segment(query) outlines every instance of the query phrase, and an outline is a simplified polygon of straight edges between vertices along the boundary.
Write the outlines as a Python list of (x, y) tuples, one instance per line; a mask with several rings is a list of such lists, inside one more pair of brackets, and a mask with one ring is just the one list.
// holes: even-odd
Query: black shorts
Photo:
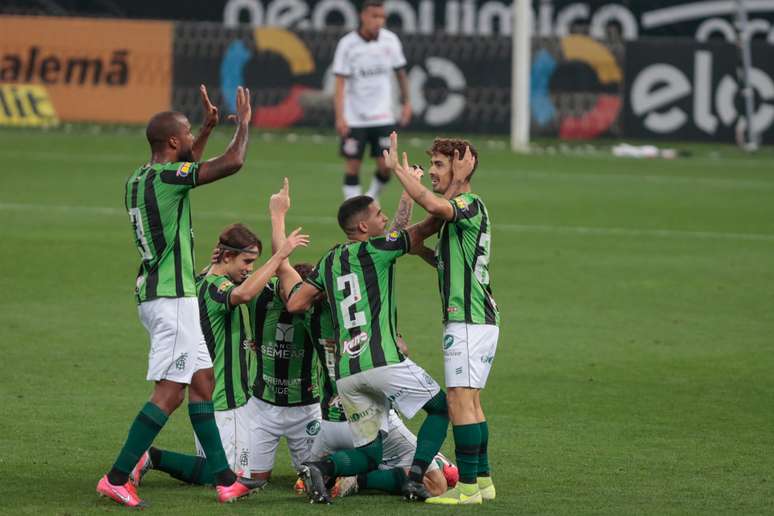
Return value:
[(341, 139), (340, 150), (340, 154), (347, 159), (353, 159), (362, 160), (365, 151), (366, 145), (370, 145), (370, 156), (374, 158), (381, 157), (383, 150), (389, 150), (390, 141), (389, 140), (390, 134), (394, 129), (393, 125), (358, 128), (351, 128), (347, 137)]

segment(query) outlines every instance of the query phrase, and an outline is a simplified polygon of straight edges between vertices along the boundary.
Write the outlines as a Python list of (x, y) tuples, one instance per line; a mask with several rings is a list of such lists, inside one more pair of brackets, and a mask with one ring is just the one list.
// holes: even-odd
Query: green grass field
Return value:
[[(473, 184), (486, 201), (493, 220), (492, 286), (502, 312), (501, 341), (484, 401), (491, 428), (490, 453), (499, 499), (464, 512), (522, 514), (772, 514), (774, 507), (774, 154), (770, 149), (750, 158), (727, 146), (695, 146), (693, 157), (675, 161), (624, 161), (605, 153), (512, 155), (499, 144), (481, 144), (481, 165)], [(144, 378), (148, 343), (132, 298), (133, 276), (139, 263), (123, 201), (123, 181), (148, 156), (141, 129), (113, 129), (98, 133), (81, 127), (73, 132), (0, 131), (1, 290), (0, 337), (3, 364), (0, 379), (0, 512), (11, 514), (100, 514), (125, 510), (95, 494), (96, 481), (111, 465), (136, 412), (151, 391)], [(340, 199), (340, 164), (332, 137), (253, 134), (246, 167), (237, 176), (192, 192), (197, 260), (204, 263), (221, 227), (236, 220), (246, 223), (268, 239), (267, 202), (286, 174), (290, 179), (293, 204), (287, 226), (303, 225), (314, 241), (295, 258), (313, 261), (341, 237), (334, 218)], [(184, 486), (160, 473), (151, 473), (140, 492), (156, 514), (444, 513), (450, 509), (407, 504), (397, 497), (359, 496), (338, 501), (333, 507), (311, 506), (291, 492), (293, 477), (286, 451), (280, 451), (271, 488), (233, 506), (219, 508), (210, 489)], [(399, 322), (417, 361), (441, 379), (439, 303), (434, 272), (412, 257), (405, 257), (398, 266)], [(158, 439), (160, 446), (193, 453), (192, 433), (185, 409), (174, 415)], [(225, 129), (211, 139), (208, 156), (222, 151), (229, 137)], [(399, 192), (394, 182), (381, 202), (391, 215)], [(418, 162), (429, 139), (418, 137), (423, 146), (402, 145)], [(452, 454), (451, 434), (443, 450)]]

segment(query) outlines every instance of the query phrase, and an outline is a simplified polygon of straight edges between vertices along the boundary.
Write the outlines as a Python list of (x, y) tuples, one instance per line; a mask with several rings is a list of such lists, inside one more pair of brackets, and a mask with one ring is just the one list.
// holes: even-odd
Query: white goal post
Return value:
[(511, 147), (513, 151), (528, 152), (530, 137), (530, 77), (531, 43), (530, 18), (531, 14), (531, 0), (513, 0), (513, 13), (514, 21), (512, 33), (512, 77), (511, 100)]

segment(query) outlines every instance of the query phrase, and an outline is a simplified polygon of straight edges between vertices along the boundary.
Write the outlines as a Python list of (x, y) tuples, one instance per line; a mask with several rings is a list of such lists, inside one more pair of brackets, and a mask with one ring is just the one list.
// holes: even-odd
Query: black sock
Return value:
[(355, 175), (344, 174), (344, 184), (348, 186), (356, 186), (360, 184), (359, 181), (359, 176)]

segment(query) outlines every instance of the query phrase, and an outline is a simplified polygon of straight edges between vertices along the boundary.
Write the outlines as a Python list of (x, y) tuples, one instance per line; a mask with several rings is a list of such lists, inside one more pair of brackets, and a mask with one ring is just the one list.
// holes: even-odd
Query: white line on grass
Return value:
[[(494, 224), (494, 230), (499, 231), (552, 233), (582, 235), (668, 238), (705, 239), (756, 241), (774, 241), (774, 235), (766, 234), (699, 231), (603, 227), (567, 226), (531, 224)], [(124, 209), (94, 206), (49, 205), (0, 202), (0, 210), (9, 211), (21, 211), (44, 212), (52, 214), (127, 216)], [(210, 219), (228, 219), (232, 220), (244, 218), (244, 214), (230, 211), (217, 211), (195, 210), (193, 216)], [(292, 215), (292, 221), (307, 224), (337, 224), (335, 217)], [(251, 219), (266, 221), (271, 219), (265, 215), (250, 215)]]

